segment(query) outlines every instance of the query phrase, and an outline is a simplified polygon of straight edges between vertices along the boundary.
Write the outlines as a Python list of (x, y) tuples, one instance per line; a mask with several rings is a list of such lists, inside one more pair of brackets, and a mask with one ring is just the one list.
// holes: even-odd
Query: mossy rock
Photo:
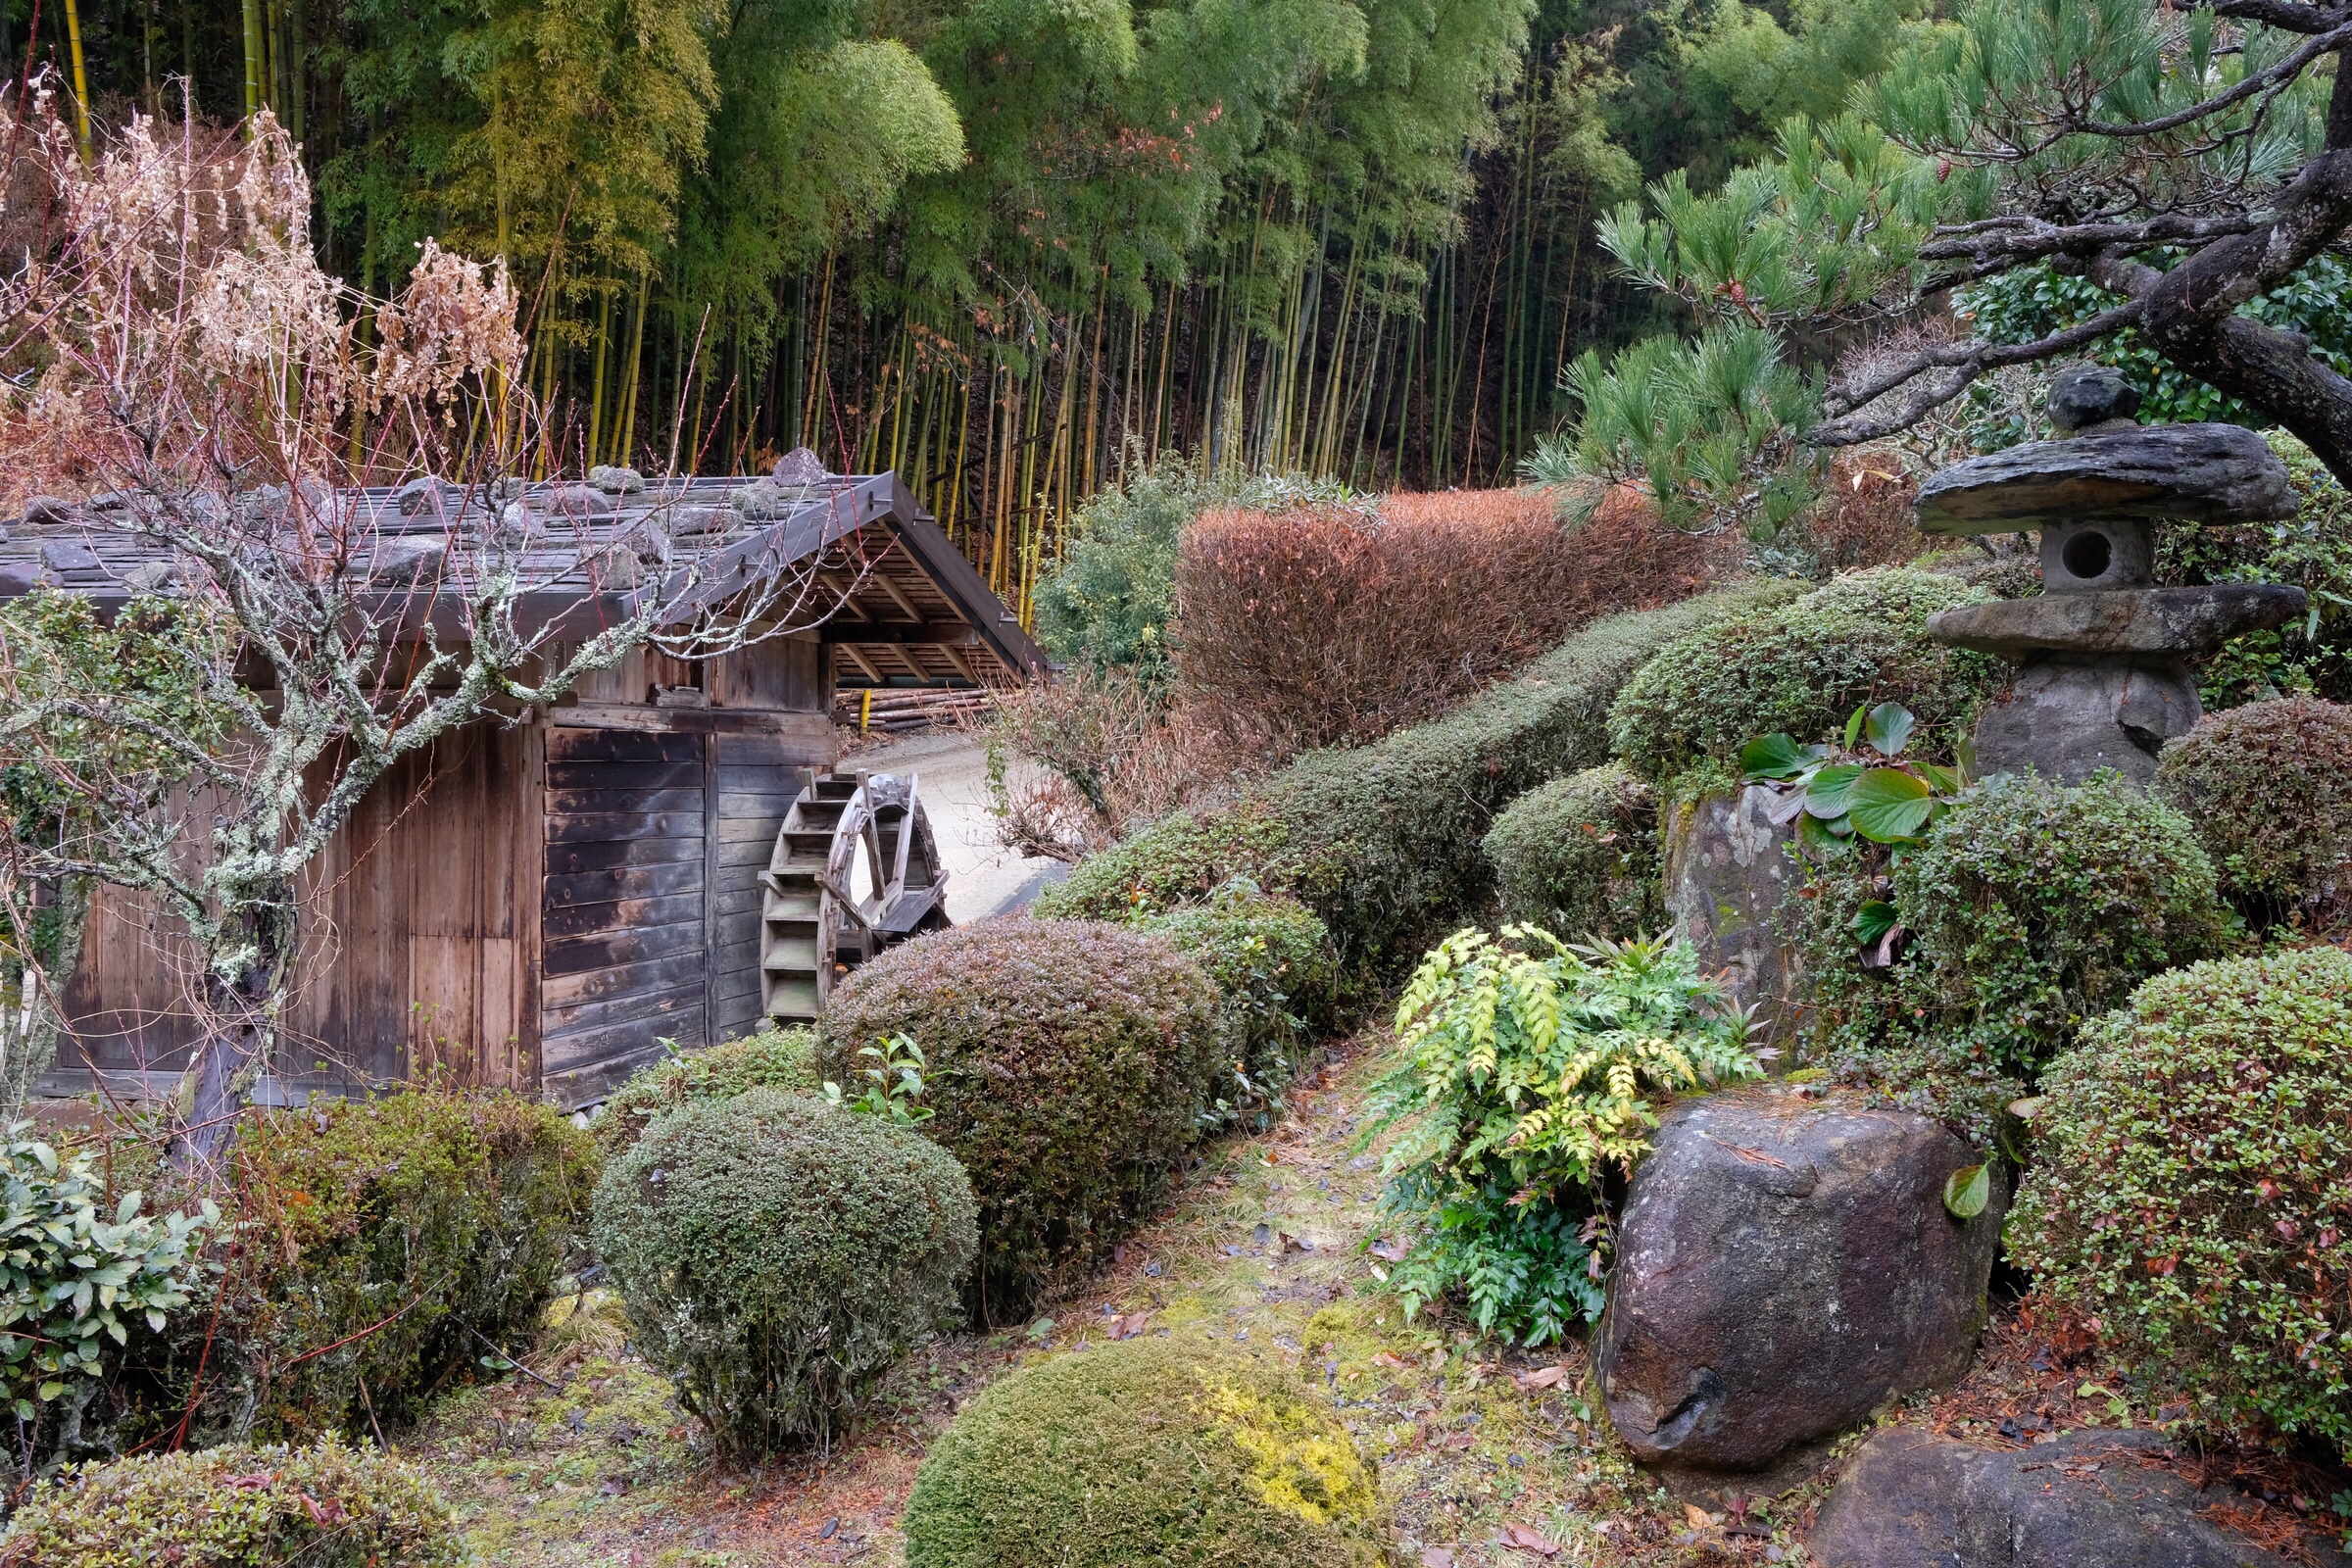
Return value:
[(1393, 1563), (1374, 1466), (1311, 1390), (1243, 1351), (1158, 1339), (1107, 1346), (1028, 1368), (989, 1389), (969, 1405), (935, 1445), (919, 1472), (904, 1520), (906, 1568), (1152, 1568), (1212, 1563), (1219, 1568), (1372, 1568)]

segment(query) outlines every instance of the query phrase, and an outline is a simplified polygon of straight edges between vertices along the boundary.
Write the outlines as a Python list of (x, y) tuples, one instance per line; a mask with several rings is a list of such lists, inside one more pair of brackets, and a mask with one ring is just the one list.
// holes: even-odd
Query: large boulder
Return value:
[[(2038, 1565), (2095, 1564), (2102, 1568), (2286, 1568), (2287, 1560), (2227, 1530), (2197, 1510), (2231, 1495), (2204, 1494), (2180, 1476), (2153, 1462), (2169, 1452), (2160, 1435), (2141, 1431), (2082, 1430), (2026, 1449), (1985, 1449), (1911, 1428), (1883, 1431), (1863, 1446), (1830, 1494), (1806, 1544), (1820, 1568), (2034, 1568)], [(2346, 1561), (2317, 1537), (2305, 1544), (2324, 1564)]]
[(1942, 1201), (1948, 1177), (1982, 1158), (1941, 1124), (1916, 1115), (1869, 1108), (1841, 1095), (1822, 1101), (1768, 1085), (1686, 1102), (1664, 1116), (1652, 1152), (1636, 1171), (1623, 1217), (1597, 1356), (1608, 1412), (1639, 1458), (1685, 1472), (1759, 1472), (1862, 1419), (1891, 1395), (1946, 1384), (1965, 1368), (1986, 1316), (1986, 1288), (2010, 1193), (2005, 1168), (1995, 1166), (1984, 1210), (1963, 1222)]
[(1675, 806), (1665, 823), (1661, 847), (1665, 901), (1677, 935), (1693, 944), (1703, 972), (1718, 976), (1736, 1003), (1758, 1005), (1771, 1037), (1785, 1034), (1792, 1020), (1796, 977), (1789, 949), (1780, 940), (1773, 920), (1788, 886), (1790, 867), (1785, 849), (1793, 837), (1793, 817), (1776, 823), (1771, 812), (1782, 797), (1767, 788), (1750, 785), (1733, 794), (1712, 796)]

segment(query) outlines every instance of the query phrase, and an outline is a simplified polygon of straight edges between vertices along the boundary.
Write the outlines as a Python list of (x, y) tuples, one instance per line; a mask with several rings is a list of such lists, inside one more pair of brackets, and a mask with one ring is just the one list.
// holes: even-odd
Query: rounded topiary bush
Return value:
[(1885, 567), (1844, 576), (1781, 607), (1731, 617), (1668, 644), (1618, 693), (1610, 717), (1613, 750), (1637, 774), (1663, 782), (1703, 763), (1733, 759), (1750, 739), (1781, 731), (1807, 742), (1823, 739), (1858, 707), (1893, 701), (1911, 710), (1923, 731), (1957, 731), (1998, 682), (1998, 663), (1984, 655), (1943, 647), (1928, 637), (1924, 623), (1936, 611), (1992, 597), (1950, 575), (1911, 567)]
[[(1868, 846), (1805, 852), (1801, 883), (1780, 911), (1784, 934), (1797, 951), (1809, 992), (1805, 1028), (1807, 1054), (1835, 1058), (1849, 1076), (1873, 1082), (1914, 1107), (1947, 1117), (1981, 1140), (1991, 1135), (1999, 1106), (2031, 1084), (2052, 1054), (2071, 1043), (2082, 1022), (2120, 1004), (2142, 979), (2221, 953), (2230, 939), (2229, 913), (2218, 898), (2211, 865), (2186, 819), (2165, 804), (2108, 782), (2060, 787), (2023, 775), (1977, 782), (1887, 866), (1884, 853)], [(1858, 911), (1873, 901), (1890, 901), (1903, 933), (1900, 956), (1890, 969), (1866, 969), (1854, 926)]]
[(348, 1447), (332, 1437), (308, 1447), (227, 1446), (68, 1468), (35, 1486), (0, 1542), (0, 1568), (142, 1568), (176, 1562), (192, 1568), (455, 1568), (471, 1561), (439, 1488), (418, 1471), (379, 1452)]
[(607, 1159), (631, 1144), (655, 1115), (692, 1101), (722, 1100), (760, 1087), (814, 1092), (822, 1086), (813, 1064), (814, 1031), (804, 1026), (768, 1029), (755, 1035), (667, 1057), (636, 1072), (599, 1107), (589, 1129)]
[(1278, 1092), (1298, 1073), (1310, 1038), (1333, 1027), (1339, 968), (1328, 930), (1320, 919), (1294, 898), (1267, 895), (1244, 878), (1214, 888), (1205, 901), (1139, 918), (1136, 928), (1164, 936), (1198, 962), (1220, 993), (1224, 1052), (1211, 1096), (1224, 1106), (1223, 1119), (1253, 1120), (1266, 1112)]
[(2163, 1385), (2182, 1388), (2212, 1427), (2318, 1438), (2352, 1455), (2352, 1304), (2343, 1287), (2352, 1265), (2352, 954), (2326, 948), (2194, 965), (2148, 981), (2124, 1008), (2091, 1025), (2044, 1078), (2045, 1106), (2035, 1124), (2040, 1157), (2010, 1219), (2011, 1251), (2051, 1298), (2085, 1314), (2108, 1342)]
[(1222, 1042), (1219, 995), (1200, 966), (1165, 937), (1099, 922), (993, 919), (908, 942), (860, 966), (831, 998), (820, 1025), (818, 1068), (829, 1081), (857, 1083), (858, 1050), (905, 1033), (926, 1053), (933, 1118), (923, 1130), (955, 1154), (969, 1175), (979, 1206), (981, 1250), (968, 1298), (984, 1318), (1020, 1310), (1049, 1283), (1091, 1264), (1152, 1209), (1199, 1128)]
[(932, 1448), (918, 1474), (904, 1518), (906, 1568), (1172, 1568), (1178, 1564), (1217, 1564), (1221, 1568), (1363, 1568), (1388, 1563), (1375, 1471), (1346, 1429), (1310, 1389), (1239, 1351), (1190, 1348), (1160, 1338), (1111, 1345), (1027, 1368), (988, 1389), (967, 1406)]
[(1496, 817), (1482, 845), (1495, 871), (1505, 920), (1540, 923), (1561, 933), (1625, 936), (1659, 928), (1664, 923), (1656, 790), (1620, 763), (1608, 763), (1561, 778), (1521, 796)]
[(2223, 890), (2250, 915), (2266, 923), (2337, 905), (2347, 889), (2347, 861), (2352, 859), (2352, 709), (2307, 697), (2258, 703), (2207, 715), (2187, 734), (2166, 745), (2152, 789), (2188, 816), (2211, 856)]
[(765, 1454), (853, 1415), (870, 1384), (952, 1313), (977, 1244), (971, 1189), (951, 1155), (909, 1127), (774, 1089), (755, 1089), (727, 1100), (689, 1102), (656, 1117), (635, 1145), (610, 1164), (596, 1194), (594, 1239), (622, 1299), (635, 1344), (648, 1361), (676, 1380), (685, 1408), (703, 1419), (722, 1452)]

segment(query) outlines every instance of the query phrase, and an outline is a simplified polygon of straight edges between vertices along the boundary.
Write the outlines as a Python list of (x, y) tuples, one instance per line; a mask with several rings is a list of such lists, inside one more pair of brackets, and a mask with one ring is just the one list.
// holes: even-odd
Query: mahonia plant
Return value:
[(1363, 1140), (1401, 1129), (1383, 1161), (1386, 1211), (1420, 1223), (1420, 1238), (1399, 1255), (1389, 1283), (1404, 1298), (1408, 1316), (1439, 1296), (1461, 1291), (1480, 1326), (1535, 1345), (1562, 1337), (1574, 1316), (1595, 1319), (1600, 1310), (1606, 1224), (1598, 1188), (1612, 1167), (1629, 1170), (1649, 1149), (1658, 1096), (1760, 1075), (1758, 1056), (1747, 1045), (1747, 1019), (1699, 969), (1690, 945), (1665, 938), (1571, 945), (1539, 926), (1509, 925), (1498, 940), (1475, 928), (1457, 932), (1429, 954), (1406, 987), (1397, 1012), (1398, 1059), (1371, 1090), (1373, 1118)]
[(218, 1206), (206, 1200), (199, 1215), (141, 1215), (142, 1192), (123, 1194), (109, 1221), (100, 1207), (105, 1188), (86, 1152), (63, 1159), (49, 1144), (25, 1137), (31, 1122), (11, 1124), (0, 1156), (5, 1179), (0, 1215), (0, 1392), (20, 1421), (37, 1421), (40, 1406), (64, 1396), (76, 1382), (99, 1378), (109, 1344), (124, 1347), (134, 1326), (162, 1333), (172, 1312), (187, 1304), (203, 1265), (194, 1249), (198, 1231), (219, 1221)]

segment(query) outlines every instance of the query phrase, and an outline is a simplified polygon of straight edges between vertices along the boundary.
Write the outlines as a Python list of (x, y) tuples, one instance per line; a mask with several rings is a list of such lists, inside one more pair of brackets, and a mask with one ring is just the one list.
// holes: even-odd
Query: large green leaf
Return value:
[(1849, 807), (1851, 786), (1866, 770), (1861, 764), (1841, 763), (1822, 767), (1815, 774), (1805, 794), (1805, 809), (1813, 815), (1828, 821), (1846, 815)]
[(1889, 702), (1882, 704), (1870, 711), (1864, 735), (1875, 750), (1891, 759), (1900, 755), (1916, 726), (1915, 716), (1898, 703)]
[(1989, 1174), (1987, 1165), (1977, 1164), (1956, 1169), (1947, 1179), (1943, 1193), (1943, 1201), (1948, 1211), (1962, 1220), (1974, 1218), (1984, 1212), (1989, 1198)]
[(1885, 901), (1872, 901), (1860, 906), (1852, 919), (1851, 927), (1859, 945), (1867, 948), (1879, 944), (1897, 923), (1897, 914), (1893, 905)]
[(1929, 819), (1935, 803), (1928, 785), (1914, 774), (1897, 767), (1869, 768), (1849, 787), (1848, 811), (1855, 832), (1875, 842), (1891, 844), (1912, 839)]
[(1742, 749), (1740, 760), (1744, 775), (1751, 780), (1783, 780), (1794, 777), (1826, 756), (1826, 748), (1819, 746), (1801, 746), (1786, 733), (1775, 733), (1752, 740)]

